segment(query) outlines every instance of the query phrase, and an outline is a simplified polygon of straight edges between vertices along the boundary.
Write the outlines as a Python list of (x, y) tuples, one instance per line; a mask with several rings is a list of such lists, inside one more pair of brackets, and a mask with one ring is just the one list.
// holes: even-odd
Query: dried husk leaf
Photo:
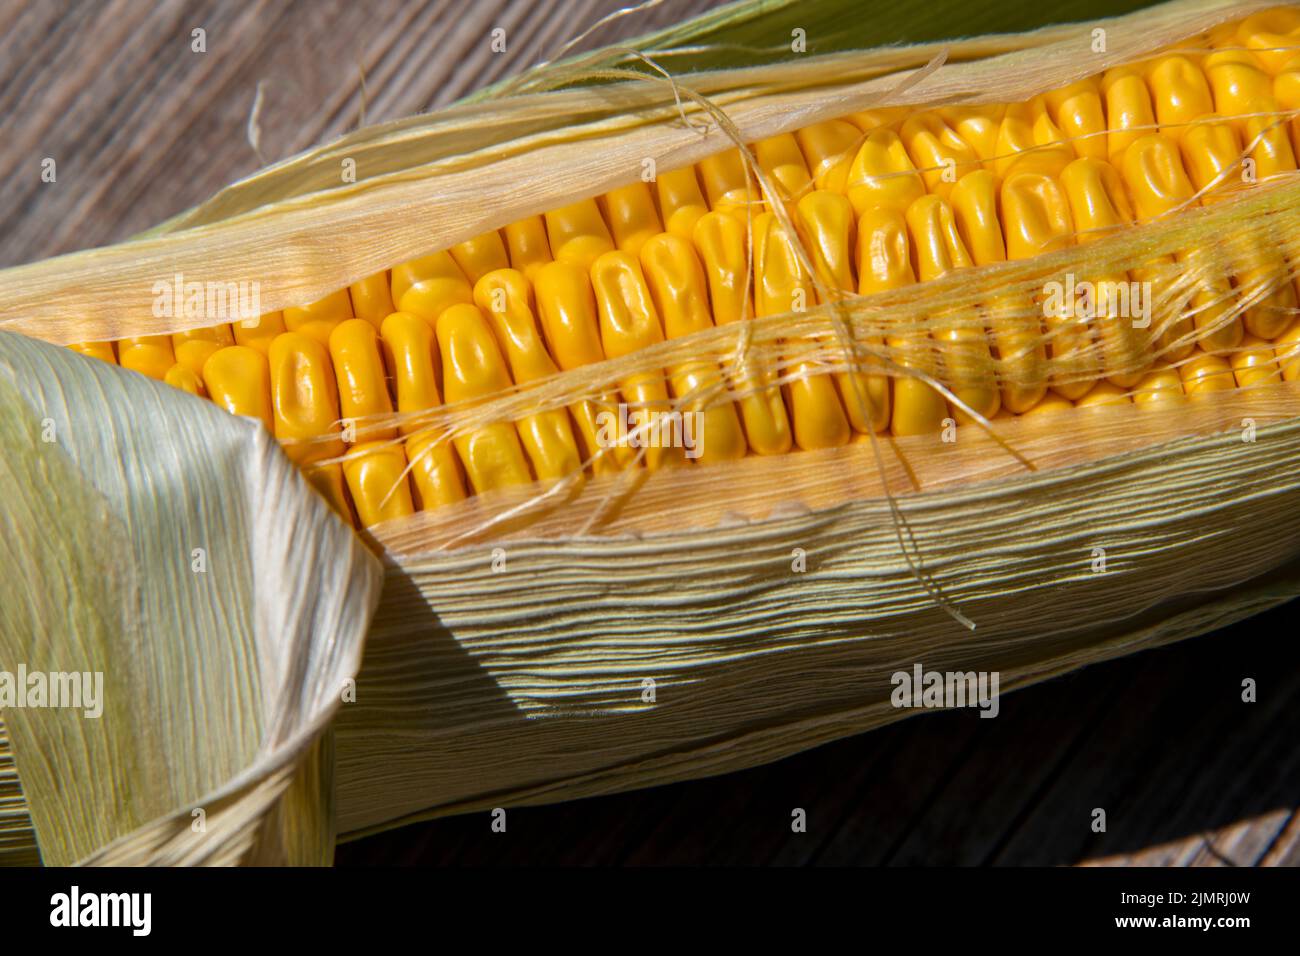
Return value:
[(0, 862), (32, 862), (33, 838), (46, 865), (231, 862), (328, 863), (334, 843), (331, 742), (323, 734), (360, 662), (363, 638), (378, 595), (379, 563), (317, 497), (261, 426), (159, 383), (32, 339), (0, 332), (0, 479), (8, 491), (0, 500), (0, 553), (8, 570), (0, 579), (0, 672), (102, 674), (101, 716), (85, 717), (85, 708), (11, 706), (3, 712), (6, 759), (0, 766), (4, 789), (15, 795), (19, 776), (32, 830), (17, 813), (0, 817)]

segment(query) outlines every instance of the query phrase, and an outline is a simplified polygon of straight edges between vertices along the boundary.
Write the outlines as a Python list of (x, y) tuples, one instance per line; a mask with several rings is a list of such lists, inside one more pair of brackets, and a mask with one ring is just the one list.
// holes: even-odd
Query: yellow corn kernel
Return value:
[(233, 414), (259, 419), (272, 433), (275, 428), (271, 396), (271, 379), (267, 356), (262, 352), (248, 346), (235, 345), (220, 350), (212, 355), (204, 365), (203, 379), (212, 400)]
[(1223, 356), (1205, 353), (1198, 350), (1178, 368), (1185, 393), (1192, 398), (1213, 392), (1229, 390), (1235, 388), (1235, 380), (1231, 366)]
[(73, 343), (68, 346), (72, 350), (88, 357), (96, 358), (109, 364), (118, 364), (113, 342), (100, 341), (102, 342), (91, 342)]
[(850, 169), (847, 185), (847, 194), (859, 217), (868, 209), (883, 208), (901, 213), (925, 192), (924, 183), (911, 160), (902, 141), (896, 133), (889, 129), (879, 129), (870, 133), (862, 143)]
[[(859, 292), (863, 295), (892, 291), (915, 283), (906, 223), (901, 212), (892, 207), (869, 208), (860, 216), (858, 224), (858, 264)], [(942, 395), (918, 376), (900, 375), (894, 378), (891, 429), (894, 435), (903, 436), (939, 432), (947, 415), (947, 404)], [(912, 335), (887, 337), (888, 346), (898, 351), (896, 361), (900, 367), (933, 377), (936, 370), (932, 351)]]
[(811, 188), (812, 182), (808, 167), (794, 134), (787, 133), (758, 141), (752, 145), (759, 167), (779, 186), (782, 200), (787, 202), (796, 200)]
[(353, 446), (343, 461), (343, 470), (349, 491), (361, 525), (367, 527), (413, 514), (414, 508), (409, 484), (405, 472), (407, 461), (401, 445), (383, 442), (368, 442)]
[[(1042, 331), (1034, 305), (1010, 296), (999, 296), (984, 304), (1002, 368), (1001, 405), (1018, 415), (1038, 405), (1047, 390), (1046, 350), (1041, 341)], [(1005, 243), (997, 211), (997, 189), (994, 175), (988, 169), (980, 169), (962, 178), (952, 191), (950, 200), (959, 234), (975, 265), (982, 266), (1006, 261)]]
[[(396, 312), (385, 318), (380, 331), (386, 366), (392, 377), (397, 411), (404, 414), (426, 410), (441, 404), (437, 381), (438, 356), (433, 328), (423, 319), (410, 313)], [(407, 423), (397, 427), (402, 435), (418, 431), (423, 425)]]
[(1193, 186), (1201, 196), (1201, 205), (1208, 206), (1221, 200), (1224, 193), (1240, 182), (1240, 165), (1242, 161), (1242, 141), (1231, 124), (1219, 116), (1209, 116), (1191, 128), (1183, 138), (1182, 149), (1183, 165)]
[(1107, 157), (1112, 164), (1119, 165), (1128, 147), (1137, 140), (1155, 131), (1156, 121), (1149, 90), (1140, 69), (1133, 67), (1120, 67), (1109, 70), (1103, 75), (1101, 86), (1104, 97), (1108, 123), (1107, 144)]
[(534, 317), (531, 303), (533, 296), (532, 288), (522, 273), (517, 270), (506, 268), (493, 271), (480, 278), (474, 288), (475, 303), (487, 317), (503, 351), (515, 383), (522, 384), (552, 375), (558, 370), (544, 345)]
[[(1128, 308), (1123, 308), (1122, 290), (1131, 288), (1129, 275), (1125, 270), (1110, 275), (1086, 276), (1096, 291), (1093, 301), (1096, 333), (1101, 345), (1101, 363), (1111, 383), (1125, 390), (1137, 384), (1152, 361), (1147, 335), (1143, 330), (1136, 328), (1131, 299)], [(1061, 183), (1069, 203), (1078, 243), (1084, 244), (1105, 238), (1134, 219), (1119, 173), (1107, 162), (1086, 156), (1073, 162), (1061, 173)]]
[[(1288, 60), (1281, 70), (1273, 79), (1273, 98), (1278, 101), (1278, 107), (1287, 111), (1294, 109), (1300, 109), (1300, 50), (1294, 60)], [(1292, 129), (1295, 129), (1295, 121), (1292, 117)]]
[(1243, 340), (1240, 349), (1233, 352), (1229, 357), (1235, 381), (1238, 387), (1245, 388), (1275, 383), (1282, 381), (1281, 369), (1278, 363), (1276, 353), (1270, 342), (1248, 335)]
[(843, 194), (818, 189), (808, 193), (797, 202), (795, 221), (819, 280), (832, 294), (828, 296), (818, 289), (819, 301), (830, 301), (841, 296), (833, 293), (853, 294), (855, 289), (853, 273), (853, 235), (856, 223), (853, 207)]
[[(337, 433), (339, 414), (336, 383), (328, 353), (320, 342), (302, 333), (286, 332), (273, 341), (269, 361), (274, 427), (277, 438), (290, 441)], [(310, 445), (288, 445), (290, 457), (299, 461), (338, 456), (343, 451), (342, 442), (340, 440)]]
[(587, 273), (578, 266), (568, 262), (554, 262), (539, 269), (535, 297), (547, 341), (560, 368), (568, 370), (605, 360), (599, 332), (595, 299)]
[(345, 320), (353, 317), (351, 300), (347, 288), (332, 293), (320, 300), (300, 307), (285, 309), (283, 314), (285, 325), (288, 331), (303, 333), (315, 338), (323, 344), (328, 344), (329, 335), (338, 324)]
[[(479, 309), (471, 304), (458, 304), (445, 309), (436, 321), (436, 335), (442, 359), (444, 389), (449, 403), (492, 396), (512, 387), (512, 383), (493, 333)], [(475, 494), (531, 482), (532, 478), (516, 428), (511, 424), (496, 422), (452, 439)]]
[(1005, 243), (997, 212), (997, 183), (993, 175), (985, 169), (961, 180), (951, 192), (950, 200), (963, 243), (976, 266), (1006, 261)]
[(1008, 105), (999, 129), (994, 166), (998, 177), (1006, 177), (1014, 170), (1038, 173), (1055, 177), (1075, 158), (1074, 148), (1066, 141), (1065, 135), (1053, 121), (1043, 99), (1039, 97), (1027, 103)]
[(946, 199), (950, 196), (953, 187), (963, 176), (981, 167), (981, 162), (973, 147), (964, 141), (937, 112), (920, 112), (909, 116), (901, 125), (900, 136), (912, 161), (921, 172), (928, 191)]
[(1180, 404), (1186, 401), (1182, 380), (1177, 370), (1169, 367), (1161, 367), (1146, 373), (1133, 390), (1132, 399), (1135, 404), (1146, 407), (1159, 407)]
[(1213, 93), (1215, 107), (1219, 114), (1229, 118), (1243, 145), (1251, 146), (1250, 154), (1255, 163), (1254, 176), (1261, 180), (1296, 169), (1296, 161), (1285, 123), (1280, 122), (1279, 107), (1273, 95), (1273, 80), (1259, 67), (1257, 59), (1250, 53), (1238, 50), (1220, 52), (1207, 56), (1204, 65)]
[(1279, 7), (1246, 17), (1237, 27), (1237, 36), (1242, 45), (1250, 48), (1269, 72), (1276, 74), (1296, 55), (1300, 46), (1300, 12), (1293, 7)]
[(1234, 47), (1239, 45), (1237, 38), (1237, 22), (1227, 22), (1212, 28), (1206, 33), (1207, 46), (1219, 49), (1226, 47)]
[[(1001, 216), (1009, 260), (1023, 260), (1064, 248), (1070, 244), (1074, 230), (1068, 199), (1058, 182), (1050, 175), (1020, 167), (1016, 168), (1003, 182), (1001, 192)], [(1101, 373), (1100, 360), (1093, 347), (1091, 329), (1078, 310), (1076, 301), (1061, 301), (1059, 310), (1045, 296), (1043, 312), (1048, 335), (1048, 351), (1056, 370), (1049, 379), (1052, 389), (1072, 400), (1086, 394)], [(1056, 280), (1060, 288), (1068, 285), (1068, 277), (1063, 276)]]
[[(755, 312), (758, 317), (805, 311), (814, 296), (810, 280), (801, 265), (792, 240), (772, 213), (764, 213), (754, 220), (754, 264)], [(824, 374), (820, 374), (816, 362), (796, 360), (788, 364), (784, 373), (792, 378), (784, 387), (789, 403), (795, 443), (805, 449), (827, 448), (846, 444), (850, 437), (850, 427), (833, 382)]]
[(1074, 410), (1075, 403), (1054, 392), (1048, 392), (1041, 400), (1024, 414), (1030, 416), (1036, 416), (1051, 415)]
[(852, 113), (847, 115), (843, 118), (851, 123), (864, 133), (868, 133), (878, 128), (891, 126), (895, 125), (909, 114), (909, 107), (888, 107)]
[[(1283, 109), (1274, 98), (1261, 99), (1254, 112), (1272, 114), (1245, 118), (1244, 125), (1246, 141), (1254, 144), (1252, 155), (1256, 163), (1255, 174), (1258, 179), (1263, 179), (1292, 172), (1297, 169), (1297, 157), (1300, 153), (1295, 147), (1292, 137), (1288, 135), (1286, 123), (1279, 123)], [(1300, 127), (1300, 116), (1291, 116), (1290, 128), (1293, 132)]]
[[(1239, 295), (1246, 301), (1257, 300), (1247, 307), (1242, 316), (1245, 327), (1253, 336), (1271, 340), (1284, 330), (1295, 314), (1296, 296), (1285, 261), (1276, 250), (1243, 243), (1230, 236), (1225, 238), (1220, 252), (1233, 272)], [(1222, 183), (1233, 184), (1242, 154), (1241, 141), (1233, 127), (1224, 122), (1205, 122), (1197, 125), (1188, 131), (1182, 142), (1184, 162), (1193, 186), (1200, 193), (1202, 205), (1210, 205), (1226, 197), (1217, 191)], [(1206, 339), (1206, 350), (1234, 347), (1240, 340), (1240, 323), (1228, 327), (1228, 332)], [(1262, 288), (1270, 291), (1257, 299)]]
[[(612, 251), (599, 257), (591, 268), (591, 284), (596, 300), (600, 323), (601, 340), (605, 354), (611, 358), (618, 358), (663, 340), (662, 327), (637, 260), (626, 252)], [(631, 376), (620, 383), (621, 392), (629, 406), (629, 430), (646, 428), (636, 436), (646, 450), (646, 467), (654, 468), (676, 463), (681, 459), (681, 448), (664, 446), (664, 411), (670, 404), (663, 374), (650, 371)], [(653, 446), (658, 437), (658, 447)]]
[(185, 366), (178, 363), (168, 370), (164, 377), (165, 383), (173, 387), (199, 397), (208, 397), (201, 379)]
[(396, 311), (391, 294), (391, 281), (388, 271), (384, 270), (354, 283), (348, 288), (353, 312), (357, 318), (366, 319), (377, 331), (388, 315)]
[[(955, 396), (975, 413), (987, 418), (995, 414), (1000, 406), (1000, 395), (993, 376), (992, 362), (985, 330), (978, 314), (972, 310), (964, 314), (944, 315), (943, 319), (953, 318), (958, 324), (942, 327), (932, 334), (942, 345), (945, 364), (951, 376), (950, 388)], [(973, 264), (959, 234), (951, 206), (938, 195), (930, 194), (915, 201), (905, 214), (913, 247), (918, 279), (922, 282), (935, 280), (957, 269), (970, 268)], [(958, 407), (956, 414), (959, 421), (968, 420), (968, 414)]]
[(653, 193), (647, 183), (638, 181), (629, 185), (611, 190), (599, 198), (599, 205), (608, 223), (616, 248), (637, 256), (641, 247), (647, 240), (663, 231), (655, 205)]
[[(694, 232), (693, 244), (704, 267), (714, 323), (719, 326), (749, 319), (752, 315), (749, 287), (750, 265), (747, 252), (747, 224), (729, 215), (711, 211), (699, 219)], [(765, 364), (741, 353), (735, 360), (738, 364), (735, 389), (742, 395), (738, 402), (749, 447), (758, 454), (780, 454), (791, 450), (792, 441), (787, 412), (780, 390), (771, 385), (772, 377)]]
[(752, 317), (748, 280), (751, 271), (747, 247), (747, 229), (745, 223), (716, 212), (711, 212), (702, 217), (697, 223), (692, 242), (704, 265), (709, 284), (711, 304), (715, 323), (721, 325)]
[[(811, 256), (816, 273), (830, 296), (818, 291), (818, 298), (824, 302), (855, 294), (856, 288), (853, 271), (855, 216), (851, 203), (843, 194), (815, 189), (797, 203), (797, 222)], [(835, 373), (834, 377), (844, 408), (854, 429), (860, 433), (881, 432), (888, 427), (890, 394), (888, 376), (868, 375), (855, 371)], [(846, 352), (846, 360), (860, 365), (864, 361), (857, 349)], [(826, 341), (842, 351), (847, 345), (832, 337)], [(869, 344), (880, 345), (878, 339)]]
[(1220, 49), (1206, 56), (1201, 64), (1208, 82), (1214, 105), (1207, 113), (1216, 112), (1228, 120), (1246, 144), (1254, 138), (1248, 132), (1248, 127), (1260, 125), (1261, 118), (1269, 126), (1277, 124), (1277, 117), (1255, 117), (1251, 113), (1268, 113), (1277, 111), (1278, 107), (1273, 95), (1274, 78), (1264, 71), (1256, 55), (1244, 49)]
[(410, 313), (421, 317), (432, 325), (446, 309), (454, 305), (472, 303), (472, 287), (448, 251), (440, 251), (400, 265), (392, 269), (392, 297), (399, 311)]
[[(648, 287), (669, 339), (678, 338), (713, 327), (703, 270), (691, 244), (678, 236), (662, 233), (641, 246), (640, 259)], [(670, 383), (677, 399), (700, 396), (702, 401), (683, 401), (682, 416), (702, 412), (701, 424), (691, 434), (694, 447), (686, 449), (688, 456), (706, 463), (736, 459), (745, 456), (747, 446), (734, 403), (720, 401), (726, 390), (716, 363), (700, 361), (686, 363), (669, 369)]]
[(466, 496), (462, 474), (450, 443), (437, 441), (436, 436), (429, 432), (411, 435), (406, 442), (406, 455), (411, 467), (409, 476), (413, 487), (413, 503), (422, 510), (430, 510), (464, 500)]
[(1000, 104), (940, 108), (937, 112), (960, 139), (974, 150), (984, 169), (994, 170), (999, 132), (1007, 107)]
[(232, 323), (232, 331), (236, 344), (253, 348), (264, 355), (268, 354), (272, 341), (285, 330), (282, 312), (265, 313), (255, 320), (242, 320)]
[(1104, 160), (1108, 158), (1108, 128), (1100, 91), (1100, 80), (1096, 77), (1089, 77), (1047, 94), (1046, 101), (1054, 121), (1069, 140), (1077, 157)]
[(162, 380), (176, 361), (170, 337), (166, 335), (151, 335), (147, 336), (123, 338), (117, 344), (119, 363), (123, 368), (138, 372), (152, 378)]
[(610, 232), (594, 199), (587, 199), (547, 212), (545, 218), (550, 247), (555, 260), (571, 262), (584, 269), (589, 269), (598, 256), (615, 248)]
[(690, 242), (695, 224), (709, 209), (698, 180), (694, 166), (687, 167), (658, 174), (656, 180), (659, 207), (663, 215), (665, 230)]
[(705, 158), (696, 166), (699, 180), (704, 188), (710, 208), (714, 211), (736, 214), (742, 219), (747, 219), (750, 203), (754, 204), (753, 215), (761, 212), (762, 191), (757, 179), (751, 175), (738, 149), (732, 148)]
[(393, 409), (386, 382), (386, 371), (374, 326), (364, 319), (350, 319), (339, 324), (330, 335), (329, 349), (338, 385), (341, 415), (344, 420), (351, 422), (369, 440), (379, 440), (394, 437), (395, 429), (391, 427), (375, 429), (355, 420), (392, 413)]
[(274, 429), (275, 437), (283, 442), (330, 436), (330, 441), (291, 443), (285, 446), (286, 454), (304, 469), (305, 477), (344, 520), (351, 521), (351, 513), (344, 491), (342, 468), (338, 463), (319, 465), (320, 460), (340, 456), (344, 449), (338, 430), (339, 409), (336, 382), (327, 348), (320, 341), (306, 334), (291, 331), (279, 335), (272, 343), (268, 354)]
[[(602, 361), (605, 357), (600, 338), (596, 304), (588, 274), (578, 266), (565, 262), (552, 262), (537, 271), (535, 298), (538, 316), (551, 354), (561, 369), (568, 370)], [(620, 470), (635, 458), (635, 451), (625, 446), (610, 447), (602, 443), (601, 413), (611, 416), (617, 414), (618, 395), (609, 392), (598, 401), (583, 400), (570, 408), (584, 446), (584, 453), (597, 474)]]
[(1075, 406), (1079, 408), (1107, 405), (1124, 405), (1131, 404), (1132, 399), (1126, 389), (1107, 380), (1099, 381), (1086, 395), (1074, 401)]
[(817, 189), (844, 193), (846, 189), (850, 170), (863, 139), (863, 134), (849, 122), (841, 120), (829, 120), (797, 130), (794, 135), (800, 147)]
[[(1300, 55), (1292, 60), (1273, 78), (1272, 93), (1278, 109), (1289, 112), (1300, 109)], [(1300, 128), (1300, 116), (1292, 116), (1289, 122), (1292, 140), (1293, 154), (1300, 150), (1297, 144), (1297, 132)]]
[(176, 362), (186, 368), (197, 378), (201, 377), (203, 368), (208, 358), (218, 350), (234, 344), (234, 337), (230, 326), (225, 323), (208, 328), (201, 328), (173, 334), (171, 338)]
[[(481, 311), (487, 315), (502, 348), (515, 383), (522, 384), (555, 374), (557, 367), (543, 344), (530, 303), (533, 291), (522, 273), (509, 268), (492, 271), (480, 279), (475, 288), (475, 299)], [(520, 435), (536, 476), (543, 480), (560, 479), (581, 470), (583, 457), (579, 452), (567, 411), (555, 409), (528, 415), (518, 423)]]
[(511, 267), (521, 272), (532, 282), (536, 282), (536, 273), (542, 266), (553, 261), (544, 218), (538, 214), (505, 226), (504, 232)]
[(1275, 352), (1282, 370), (1283, 381), (1290, 382), (1300, 380), (1300, 321), (1296, 321), (1275, 343), (1276, 348)]
[(1300, 156), (1300, 111), (1300, 83), (1300, 57), (1287, 66), (1286, 70), (1274, 79), (1275, 102), (1278, 106), (1278, 109), (1292, 114), (1287, 122), (1292, 148), (1292, 156)]
[(497, 230), (492, 230), (452, 246), (449, 252), (456, 263), (471, 285), (475, 284), (485, 275), (497, 269), (508, 268), (510, 264), (505, 244)]
[[(387, 367), (392, 372), (397, 410), (402, 413), (422, 411), (441, 405), (441, 400), (436, 380), (437, 354), (433, 328), (423, 319), (409, 313), (395, 312), (384, 320), (381, 331)], [(416, 504), (425, 511), (466, 498), (463, 479), (450, 442), (436, 440), (437, 436), (415, 424), (399, 425), (398, 432), (409, 435), (406, 446)]]
[[(1175, 146), (1169, 138), (1159, 135), (1147, 135), (1135, 141), (1125, 153), (1122, 170), (1139, 222), (1155, 219), (1187, 204), (1194, 194)], [(1223, 324), (1223, 307), (1229, 307), (1221, 280), (1214, 276), (1208, 261), (1201, 267), (1201, 259), (1213, 260), (1198, 250), (1184, 250), (1175, 257), (1204, 276), (1192, 301), (1194, 315), (1171, 322), (1161, 336), (1161, 345), (1169, 359), (1178, 360), (1187, 356), (1193, 347), (1190, 337), (1193, 321), (1198, 329), (1220, 326), (1215, 337), (1215, 347), (1228, 347), (1240, 340), (1240, 319)], [(1185, 344), (1175, 345), (1181, 339)]]
[(1147, 70), (1147, 81), (1160, 133), (1177, 143), (1190, 127), (1193, 121), (1214, 111), (1214, 101), (1204, 73), (1189, 57), (1181, 55), (1169, 55), (1155, 59)]

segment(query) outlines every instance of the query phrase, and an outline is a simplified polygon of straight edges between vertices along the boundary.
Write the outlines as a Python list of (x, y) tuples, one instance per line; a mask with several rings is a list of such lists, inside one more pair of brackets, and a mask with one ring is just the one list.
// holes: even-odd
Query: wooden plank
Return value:
[[(779, 865), (799, 865), (811, 859), (853, 808), (854, 791), (887, 764), (895, 741), (861, 738), (833, 743), (774, 764), (700, 782), (673, 798), (667, 806), (647, 801), (654, 823), (647, 831), (641, 843), (624, 861), (631, 864), (735, 864), (743, 861)], [(828, 765), (839, 769), (833, 780), (823, 772)], [(794, 830), (798, 810), (800, 831)]]
[(1260, 866), (1300, 866), (1300, 810), (1292, 810), (1290, 816), (1281, 829), (1277, 838), (1259, 861)]
[[(623, 5), (613, 0), (540, 0), (528, 3), (464, 3), (453, 0), (315, 0), (226, 2), (198, 0), (21, 3), (3, 0), (0, 21), (6, 26), (0, 48), (0, 114), (12, 118), (0, 147), (0, 206), (10, 227), (0, 233), (0, 267), (125, 239), (189, 208), (263, 165), (247, 140), (248, 119), (261, 84), (261, 155), (271, 163), (356, 129), (363, 115), (370, 124), (420, 112), (556, 55), (568, 40)], [(675, 20), (714, 5), (705, 0), (678, 0), (598, 31), (580, 50)], [(506, 29), (506, 52), (491, 52), (491, 30)], [(41, 182), (41, 160), (56, 160), (56, 183)], [(206, 53), (192, 51), (191, 32), (206, 30)]]
[(1083, 687), (1075, 674), (1056, 681), (1055, 693), (1039, 695), (1031, 707), (1013, 696), (1002, 699), (1002, 712), (994, 719), (979, 718), (976, 711), (959, 717), (976, 724), (969, 757), (945, 782), (932, 805), (948, 809), (922, 816), (889, 862), (905, 865), (943, 864), (968, 866), (987, 863), (1012, 836), (1022, 819), (1034, 807), (1039, 793), (1048, 788), (1095, 726), (1096, 716), (1116, 694), (1097, 694)]
[[(1201, 851), (1204, 834), (1241, 820), (1292, 807), (1300, 801), (1300, 772), (1293, 742), (1300, 734), (1300, 717), (1293, 706), (1300, 692), (1300, 675), (1283, 643), (1247, 638), (1251, 635), (1280, 634), (1293, 625), (1294, 609), (1281, 608), (1208, 639), (1141, 655), (1149, 672), (1134, 682), (1043, 800), (1043, 811), (1028, 817), (1001, 859), (1051, 863), (1036, 847), (1053, 846), (1078, 859), (1118, 857), (1148, 847), (1191, 841), (1189, 861)], [(1068, 815), (1086, 820), (1095, 806), (1107, 810), (1107, 832), (1098, 836), (1088, 827), (1061, 834), (1061, 807), (1072, 807)], [(1257, 704), (1243, 704), (1240, 699), (1240, 678), (1256, 674), (1264, 689)], [(1171, 863), (1183, 850), (1169, 850)]]
[(1242, 820), (1220, 828), (1205, 836), (1202, 848), (1187, 865), (1193, 866), (1226, 866), (1231, 867), (1256, 866), (1279, 836), (1292, 814), (1291, 809), (1279, 809), (1255, 818)]
[(891, 758), (857, 795), (853, 813), (846, 818), (812, 861), (819, 865), (879, 865), (889, 862), (923, 817), (929, 813), (948, 778), (966, 759), (978, 727), (972, 714), (923, 713), (888, 731), (899, 738), (892, 743)]

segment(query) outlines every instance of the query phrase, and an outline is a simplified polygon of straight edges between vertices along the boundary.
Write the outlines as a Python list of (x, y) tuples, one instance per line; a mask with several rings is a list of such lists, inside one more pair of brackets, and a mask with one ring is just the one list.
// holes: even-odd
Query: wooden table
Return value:
[[(1214, 636), (1094, 668), (1008, 697), (998, 720), (978, 720), (972, 712), (925, 716), (741, 774), (559, 806), (512, 810), (507, 836), (493, 835), (484, 815), (408, 827), (339, 848), (338, 863), (781, 863), (1284, 865), (1300, 864), (1300, 677), (1293, 612), (1284, 607)], [(261, 166), (369, 123), (430, 109), (554, 54), (562, 43), (620, 5), (608, 0), (418, 0), (313, 0), (37, 2), (0, 0), (0, 174), (0, 265), (9, 265), (123, 239), (181, 211)], [(588, 47), (658, 26), (710, 5), (704, 0), (684, 0), (615, 21), (593, 35)], [(258, 150), (249, 145), (249, 120), (260, 91)], [(793, 807), (808, 811), (808, 833), (789, 832)], [(1258, 679), (1259, 702), (1240, 701), (1243, 677)], [(506, 29), (507, 53), (492, 53), (489, 38), (494, 27)], [(1094, 834), (1090, 825), (1093, 807), (1107, 810), (1108, 831)], [(46, 184), (39, 175), (45, 158), (56, 160), (56, 182)], [(206, 53), (194, 51), (194, 30), (204, 30)]]

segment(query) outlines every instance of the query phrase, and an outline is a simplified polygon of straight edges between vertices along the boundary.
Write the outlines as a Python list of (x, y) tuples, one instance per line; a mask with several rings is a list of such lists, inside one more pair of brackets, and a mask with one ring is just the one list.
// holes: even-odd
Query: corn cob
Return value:
[[(365, 420), (490, 398), (523, 384), (725, 324), (793, 313), (1009, 260), (1025, 260), (1226, 198), (1239, 184), (1294, 172), (1299, 124), (1285, 113), (1300, 106), (1300, 59), (1278, 53), (1291, 21), (1254, 17), (1211, 34), (1212, 51), (1175, 50), (1016, 104), (860, 112), (710, 156), (697, 164), (530, 217), (364, 279), (312, 303), (210, 329), (72, 346), (85, 354), (150, 375), (266, 423), (340, 514), (367, 526), (497, 489), (584, 474), (685, 464), (678, 448), (610, 443), (605, 427), (614, 415), (637, 437), (671, 431), (687, 412), (705, 415), (702, 463), (842, 445), (867, 434), (905, 436), (938, 432), (948, 416), (965, 422), (1115, 403), (1166, 404), (1211, 391), (1294, 379), (1299, 371), (1294, 268), (1278, 251), (1227, 241), (1084, 279), (1098, 298), (1081, 318), (1073, 300), (1052, 311), (1038, 295), (1009, 293), (936, 320), (929, 334), (899, 331), (850, 349), (832, 337), (819, 338), (812, 353), (792, 348), (779, 359), (738, 353), (728, 368), (711, 358), (629, 376), (604, 394), (446, 437), (410, 425), (369, 427)], [(1160, 328), (1140, 329), (1123, 316), (1122, 288), (1168, 276), (1190, 276)], [(868, 354), (883, 342), (895, 359), (888, 364)]]

